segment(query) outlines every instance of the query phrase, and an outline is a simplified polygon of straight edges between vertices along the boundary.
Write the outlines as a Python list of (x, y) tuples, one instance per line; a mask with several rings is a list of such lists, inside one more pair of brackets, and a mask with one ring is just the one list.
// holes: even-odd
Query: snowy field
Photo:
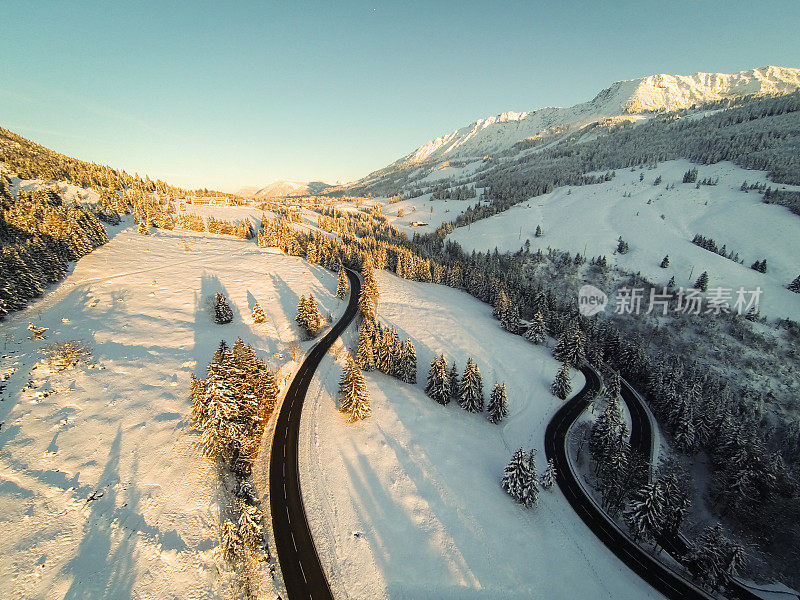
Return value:
[[(766, 184), (776, 188), (761, 171), (744, 170), (726, 161), (712, 165), (695, 165), (682, 159), (659, 164), (656, 169), (617, 170), (614, 180), (596, 185), (563, 187), (520, 204), (502, 213), (455, 230), (450, 237), (468, 251), (504, 250), (517, 251), (529, 238), (532, 251), (549, 247), (583, 253), (588, 257), (605, 254), (611, 263), (632, 272), (639, 272), (658, 285), (665, 285), (674, 274), (677, 286), (691, 286), (702, 271), (709, 271), (709, 286), (751, 290), (761, 286), (761, 314), (770, 317), (786, 317), (800, 321), (800, 297), (785, 288), (800, 272), (800, 217), (781, 206), (764, 204), (758, 191), (743, 192), (739, 189), (743, 181)], [(738, 252), (745, 265), (739, 264), (692, 244), (691, 239), (698, 233), (715, 240), (718, 246), (727, 245), (728, 251)], [(681, 184), (684, 172), (696, 166), (699, 180), (719, 178), (719, 185), (696, 188), (694, 184)], [(628, 254), (613, 256), (619, 235), (630, 245)], [(766, 258), (768, 267), (765, 275), (749, 268), (752, 262)], [(659, 266), (666, 253), (670, 259), (670, 267), (662, 270)], [(533, 237), (537, 225), (542, 225), (544, 237)], [(663, 177), (660, 186), (652, 185), (658, 176)], [(782, 189), (800, 189), (796, 186), (778, 185)], [(676, 187), (666, 191), (666, 185), (674, 183)]]
[[(528, 510), (513, 502), (500, 487), (500, 478), (513, 450), (520, 446), (536, 449), (538, 472), (544, 471), (544, 429), (561, 402), (551, 395), (548, 388), (559, 367), (548, 351), (502, 331), (487, 306), (465, 294), (443, 286), (410, 282), (381, 271), (378, 276), (381, 297), (378, 307), (379, 318), (397, 327), (401, 338), (412, 337), (418, 353), (418, 385), (411, 386), (374, 371), (366, 376), (372, 399), (373, 416), (352, 426), (338, 413), (334, 399), (341, 371), (342, 347), (324, 359), (310, 389), (301, 427), (301, 470), (304, 498), (317, 545), (337, 597), (366, 599), (573, 598), (639, 599), (660, 597), (608, 551), (578, 518), (556, 487), (540, 494), (538, 506)], [(470, 355), (481, 368), (486, 395), (495, 381), (507, 382), (510, 416), (500, 426), (489, 423), (484, 416), (466, 413), (454, 402), (444, 408), (423, 395), (429, 360), (441, 351), (462, 370)], [(357, 335), (351, 326), (344, 340), (352, 348)], [(582, 374), (573, 372), (574, 391), (583, 386)]]
[[(82, 259), (64, 281), (28, 309), (0, 323), (0, 342), (4, 346), (0, 375), (0, 447), (0, 597), (12, 599), (79, 598), (193, 599), (226, 597), (226, 573), (215, 550), (221, 493), (215, 466), (200, 456), (197, 433), (190, 428), (189, 374), (205, 375), (205, 367), (221, 337), (232, 343), (238, 335), (286, 373), (293, 365), (288, 347), (300, 334), (294, 319), (300, 294), (314, 293), (324, 313), (341, 314), (344, 304), (335, 298), (336, 276), (294, 257), (260, 251), (252, 241), (186, 232), (157, 232), (150, 236), (137, 235), (129, 220), (108, 243)], [(93, 348), (90, 359), (58, 374), (44, 363), (40, 349), (54, 341), (83, 340)], [(235, 318), (230, 325), (215, 325), (207, 299), (219, 290), (228, 296)], [(44, 341), (28, 340), (28, 321), (50, 328)], [(249, 315), (256, 299), (266, 311), (267, 323), (254, 326)], [(3, 372), (12, 374), (2, 383)]]

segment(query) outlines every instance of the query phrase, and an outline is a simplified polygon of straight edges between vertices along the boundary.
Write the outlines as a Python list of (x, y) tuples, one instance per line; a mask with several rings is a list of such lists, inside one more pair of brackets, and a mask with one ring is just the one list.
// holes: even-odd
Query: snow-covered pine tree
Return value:
[(703, 292), (706, 292), (708, 288), (709, 278), (708, 273), (704, 270), (695, 282), (694, 284), (694, 288), (699, 290)]
[(623, 514), (625, 520), (635, 541), (649, 541), (655, 538), (663, 527), (665, 516), (665, 499), (663, 493), (663, 487), (656, 482), (646, 484), (640, 489), (634, 493)]
[(669, 258), (669, 254), (665, 255), (660, 264), (660, 268), (664, 269), (668, 268), (670, 263)]
[(360, 328), (357, 351), (356, 358), (357, 363), (362, 370), (367, 371), (372, 371), (375, 367), (375, 359), (373, 349), (372, 340), (371, 321), (364, 320)]
[(455, 360), (454, 360), (448, 375), (450, 398), (457, 399), (460, 387), (459, 382), (459, 377)]
[(380, 371), (386, 374), (391, 374), (391, 370), (393, 365), (394, 339), (393, 333), (393, 328), (387, 327), (384, 331), (380, 342), (375, 349), (375, 356), (376, 368)]
[(554, 465), (553, 459), (552, 458), (548, 460), (546, 469), (542, 476), (540, 480), (540, 484), (543, 489), (548, 490), (555, 484), (557, 471)]
[(260, 324), (266, 322), (266, 316), (262, 308), (258, 302), (256, 302), (253, 308), (252, 313), (253, 322), (256, 324)]
[(601, 468), (610, 455), (618, 440), (623, 422), (621, 412), (618, 401), (618, 396), (611, 396), (605, 409), (597, 419), (592, 428), (589, 443), (590, 454), (595, 461), (598, 468)]
[(798, 276), (788, 285), (788, 289), (791, 291), (795, 293), (800, 293), (800, 276)]
[(370, 254), (365, 254), (361, 270), (363, 281), (362, 289), (366, 291), (372, 302), (373, 306), (377, 306), (379, 297), (379, 293), (374, 271), (374, 264)]
[(403, 345), (395, 328), (392, 326), (391, 355), (391, 364), (389, 374), (398, 379), (402, 380), (403, 374)]
[(584, 353), (585, 337), (582, 330), (577, 326), (571, 330), (565, 331), (553, 351), (553, 357), (560, 361), (576, 367), (580, 365), (584, 358)]
[(297, 314), (295, 320), (300, 326), (302, 330), (307, 330), (308, 316), (308, 304), (305, 295), (302, 295), (299, 300), (297, 308)]
[(214, 310), (215, 322), (219, 324), (226, 324), (232, 322), (233, 314), (225, 296), (218, 291), (215, 296)]
[(694, 576), (714, 590), (718, 590), (727, 584), (730, 580), (743, 566), (746, 560), (746, 554), (743, 547), (734, 543), (725, 536), (721, 525), (708, 526), (700, 535), (684, 557), (682, 561)]
[(604, 383), (606, 395), (610, 398), (615, 398), (620, 395), (621, 387), (621, 379), (618, 371), (614, 370), (610, 370), (610, 373), (604, 377)]
[(489, 421), (496, 424), (503, 420), (508, 414), (508, 405), (506, 387), (505, 383), (496, 383), (493, 388), (488, 406), (488, 415), (487, 417)]
[(524, 336), (527, 340), (535, 344), (541, 344), (545, 340), (547, 333), (547, 328), (543, 316), (541, 312), (537, 312), (532, 318), (530, 327), (529, 327)]
[(407, 338), (403, 346), (402, 357), (402, 373), (401, 380), (410, 384), (415, 384), (417, 381), (417, 359), (415, 347), (411, 339)]
[(509, 303), (505, 310), (501, 315), (501, 326), (507, 331), (513, 334), (519, 333), (520, 325), (519, 309), (514, 303)]
[(449, 403), (451, 399), (451, 395), (446, 362), (443, 356), (434, 356), (430, 364), (430, 369), (427, 376), (425, 392), (428, 396), (440, 404), (445, 405)]
[(543, 235), (543, 231), (541, 225), (537, 225), (535, 232), (535, 237), (542, 237)]
[(346, 297), (349, 286), (348, 279), (343, 266), (340, 261), (339, 266), (337, 284), (337, 289), (336, 294), (339, 299), (343, 299)]
[(238, 526), (227, 518), (220, 528), (220, 545), (222, 557), (225, 561), (231, 565), (235, 565), (243, 555), (243, 545)]
[(249, 504), (243, 504), (237, 525), (240, 539), (244, 549), (253, 552), (260, 546), (263, 540), (263, 515), (257, 506)]
[(349, 352), (346, 354), (346, 363), (342, 375), (339, 388), (340, 406), (340, 411), (344, 412), (348, 414), (348, 421), (352, 422), (363, 419), (371, 414), (370, 399), (363, 374), (353, 359)]
[(501, 321), (502, 316), (508, 308), (510, 306), (510, 302), (504, 290), (500, 289), (496, 297), (495, 303), (493, 309), (493, 317)]
[(670, 288), (674, 288), (675, 286), (675, 279), (674, 275), (672, 275), (669, 280), (667, 284), (667, 287)]
[(557, 397), (563, 400), (567, 398), (572, 389), (570, 378), (570, 367), (568, 363), (564, 362), (561, 369), (559, 371), (551, 386), (551, 392)]
[(519, 503), (527, 505), (528, 499), (530, 495), (530, 482), (533, 476), (530, 471), (528, 457), (523, 448), (519, 448), (513, 455), (511, 460), (505, 469), (501, 482), (502, 487), (513, 499)]
[(470, 357), (469, 359), (460, 383), (459, 398), (459, 403), (461, 407), (469, 412), (479, 413), (483, 411), (484, 407), (484, 398), (482, 382), (482, 378), (478, 367)]
[(376, 317), (376, 312), (375, 303), (370, 291), (365, 285), (362, 285), (359, 295), (358, 306), (361, 314), (364, 320), (375, 321)]
[(536, 464), (536, 459), (535, 450), (531, 449), (528, 455), (528, 471), (529, 475), (524, 496), (524, 502), (527, 508), (535, 505), (538, 501), (538, 495), (539, 491)]

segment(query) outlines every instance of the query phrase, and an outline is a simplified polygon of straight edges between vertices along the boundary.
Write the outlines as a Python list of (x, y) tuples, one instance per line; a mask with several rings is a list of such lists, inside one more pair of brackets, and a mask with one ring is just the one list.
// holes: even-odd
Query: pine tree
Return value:
[(577, 327), (570, 331), (565, 331), (553, 351), (553, 356), (555, 359), (576, 367), (580, 365), (584, 358), (584, 352), (585, 338), (581, 329)]
[(503, 316), (509, 307), (510, 306), (510, 302), (505, 292), (502, 288), (497, 295), (495, 301), (493, 309), (493, 317), (499, 320), (502, 320)]
[(699, 535), (696, 541), (684, 557), (683, 561), (694, 576), (714, 590), (718, 590), (729, 583), (731, 578), (744, 566), (746, 559), (744, 548), (728, 539), (724, 534), (720, 524), (708, 527)]
[[(517, 502), (529, 507), (535, 504), (538, 493), (538, 489), (536, 485), (535, 469), (531, 472), (531, 458), (528, 457), (523, 449), (519, 448), (514, 454), (510, 462), (505, 469), (501, 482), (502, 488)], [(532, 464), (535, 468), (535, 457)], [(531, 455), (533, 458), (533, 451)]]
[(706, 293), (708, 287), (709, 277), (705, 270), (694, 283), (694, 288), (699, 290)]
[(537, 225), (535, 232), (535, 237), (542, 237), (543, 235), (543, 231), (540, 225)]
[(415, 347), (411, 339), (409, 338), (404, 342), (402, 353), (402, 371), (401, 380), (410, 384), (415, 384), (417, 381), (417, 359)]
[(357, 363), (362, 370), (367, 371), (375, 370), (375, 360), (372, 342), (372, 322), (364, 320), (360, 328), (357, 351), (356, 358)]
[(455, 360), (454, 360), (448, 376), (449, 384), (450, 398), (457, 399), (460, 387), (459, 382), (459, 377)]
[(459, 402), (460, 406), (469, 412), (479, 413), (483, 411), (484, 407), (484, 399), (482, 381), (480, 370), (470, 357), (461, 380), (459, 392)]
[(347, 291), (349, 287), (348, 279), (343, 266), (342, 266), (340, 262), (338, 274), (337, 289), (336, 294), (339, 299), (344, 299), (347, 294)]
[(674, 275), (672, 275), (669, 280), (667, 284), (667, 287), (670, 288), (674, 288), (675, 286), (675, 279)]
[(508, 416), (508, 406), (506, 387), (505, 383), (500, 384), (496, 383), (493, 388), (488, 406), (488, 420), (493, 423), (498, 423)]
[(604, 379), (606, 394), (609, 398), (615, 398), (620, 395), (621, 387), (621, 381), (619, 372), (612, 370)]
[(443, 356), (434, 356), (430, 364), (430, 369), (427, 376), (425, 392), (428, 396), (440, 404), (445, 405), (449, 403), (451, 399), (451, 395), (446, 362)]
[(552, 458), (548, 460), (546, 469), (540, 480), (540, 484), (543, 489), (548, 490), (553, 486), (556, 480), (557, 471), (554, 465), (553, 459)]
[(362, 285), (359, 295), (358, 306), (361, 314), (364, 320), (375, 321), (376, 317), (376, 312), (375, 303), (370, 291), (365, 285)]
[(509, 303), (501, 316), (501, 326), (507, 331), (513, 334), (519, 333), (520, 327), (519, 308), (514, 304)]
[(536, 504), (538, 500), (538, 492), (539, 494), (535, 454), (535, 450), (531, 449), (528, 455), (528, 467), (529, 477), (527, 483), (525, 497), (525, 502), (526, 507), (530, 507)]
[(232, 322), (233, 314), (225, 296), (218, 291), (215, 296), (214, 312), (215, 316), (215, 322), (219, 324), (226, 324)]
[(592, 428), (589, 443), (589, 448), (592, 458), (594, 459), (599, 470), (610, 456), (617, 443), (620, 438), (620, 433), (623, 429), (623, 424), (622, 415), (618, 401), (618, 396), (610, 396), (607, 407), (596, 420)]
[(664, 522), (665, 500), (662, 486), (655, 482), (645, 484), (641, 489), (634, 493), (623, 515), (628, 525), (634, 540), (650, 541), (660, 533)]
[(258, 302), (256, 302), (253, 308), (252, 315), (254, 324), (260, 324), (266, 322), (266, 316), (262, 308)]
[(302, 295), (298, 304), (296, 320), (307, 335), (311, 337), (315, 336), (324, 323), (324, 319), (320, 313), (319, 308), (312, 294), (308, 298)]
[(537, 312), (533, 317), (531, 324), (523, 337), (534, 344), (541, 344), (546, 339), (547, 331), (543, 316), (541, 312)]
[(791, 291), (795, 293), (800, 293), (800, 276), (798, 276), (788, 285), (788, 289)]
[(664, 269), (668, 268), (670, 263), (669, 258), (669, 254), (665, 255), (660, 264), (660, 268)]
[(565, 362), (563, 364), (551, 386), (551, 392), (557, 397), (563, 400), (567, 398), (572, 389), (570, 378), (569, 364)]
[(349, 353), (346, 354), (346, 364), (343, 370), (339, 388), (340, 406), (340, 411), (348, 413), (348, 421), (352, 422), (363, 419), (371, 414), (370, 398), (363, 374)]

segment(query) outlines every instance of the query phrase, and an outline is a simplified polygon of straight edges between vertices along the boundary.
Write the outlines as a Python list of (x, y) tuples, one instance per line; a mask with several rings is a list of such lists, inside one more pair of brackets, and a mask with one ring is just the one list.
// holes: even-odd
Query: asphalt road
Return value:
[(270, 468), (270, 501), (276, 549), (289, 600), (313, 599), (318, 600), (332, 600), (332, 594), (313, 542), (301, 495), (298, 462), (298, 438), (303, 402), (314, 372), (327, 351), (355, 317), (361, 284), (358, 275), (348, 270), (350, 289), (350, 298), (344, 314), (328, 333), (315, 345), (300, 367), (288, 389), (277, 419), (272, 445)]
[[(624, 563), (654, 588), (672, 600), (694, 599), (710, 600), (712, 596), (692, 583), (673, 572), (611, 524), (594, 502), (589, 499), (573, 473), (567, 458), (566, 436), (570, 428), (601, 388), (601, 381), (598, 374), (592, 367), (584, 365), (581, 369), (586, 378), (586, 385), (575, 397), (561, 407), (548, 424), (545, 435), (545, 452), (548, 459), (553, 458), (557, 472), (557, 482), (562, 492), (577, 514), (601, 541)], [(633, 389), (625, 380), (621, 381), (621, 396), (631, 416), (631, 431), (630, 444), (650, 461), (653, 456), (653, 431), (646, 409)], [(688, 550), (687, 540), (681, 536), (658, 540), (663, 548), (676, 559)], [(747, 588), (734, 581), (727, 590), (727, 597), (745, 600), (761, 600)]]
[[(562, 406), (548, 424), (545, 435), (545, 452), (547, 459), (553, 459), (557, 472), (556, 480), (562, 492), (576, 513), (600, 540), (627, 566), (658, 591), (673, 600), (708, 600), (712, 597), (675, 574), (652, 557), (611, 524), (596, 505), (587, 497), (572, 471), (567, 457), (566, 438), (568, 430), (601, 388), (601, 379), (592, 367), (584, 366), (580, 369), (586, 377), (586, 385), (576, 396)], [(632, 444), (637, 448), (646, 450), (646, 456), (650, 457), (652, 434), (646, 416), (644, 428), (639, 418), (634, 420), (632, 428)]]

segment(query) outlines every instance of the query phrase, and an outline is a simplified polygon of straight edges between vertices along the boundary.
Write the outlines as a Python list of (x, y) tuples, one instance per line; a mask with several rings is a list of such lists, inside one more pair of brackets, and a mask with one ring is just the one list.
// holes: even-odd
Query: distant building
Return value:
[(225, 197), (216, 197), (212, 196), (200, 197), (193, 196), (186, 199), (186, 204), (199, 205), (207, 205), (224, 206), (228, 204), (228, 199)]

